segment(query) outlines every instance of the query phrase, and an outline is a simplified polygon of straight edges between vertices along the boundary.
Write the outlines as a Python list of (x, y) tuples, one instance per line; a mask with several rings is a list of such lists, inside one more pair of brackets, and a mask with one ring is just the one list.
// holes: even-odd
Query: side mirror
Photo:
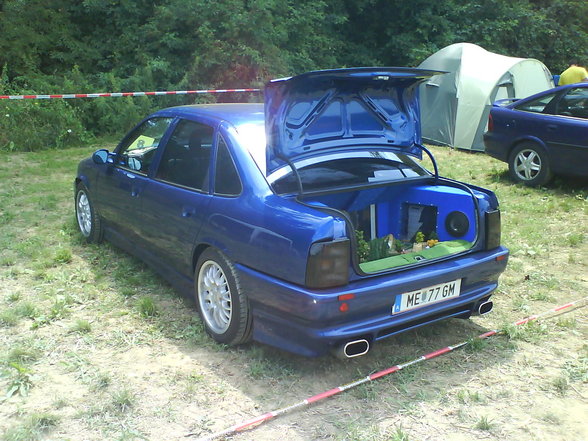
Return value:
[(108, 150), (104, 149), (100, 149), (95, 152), (94, 153), (92, 157), (93, 161), (97, 164), (104, 164), (108, 162), (109, 154)]

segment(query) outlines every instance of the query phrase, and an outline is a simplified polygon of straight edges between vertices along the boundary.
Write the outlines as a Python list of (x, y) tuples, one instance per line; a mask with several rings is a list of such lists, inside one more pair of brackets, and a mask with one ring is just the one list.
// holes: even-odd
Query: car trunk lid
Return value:
[(265, 108), (267, 147), (267, 170), (268, 174), (290, 162), (324, 154), (352, 150), (384, 150), (409, 154), (421, 159), (421, 135), (417, 84), (442, 72), (407, 68), (353, 68), (311, 72), (290, 78), (275, 80), (267, 84), (265, 90)]

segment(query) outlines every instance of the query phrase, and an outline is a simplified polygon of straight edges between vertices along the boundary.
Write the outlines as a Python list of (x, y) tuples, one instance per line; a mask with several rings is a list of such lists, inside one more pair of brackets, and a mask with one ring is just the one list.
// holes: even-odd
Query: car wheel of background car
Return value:
[(209, 248), (202, 253), (198, 261), (195, 272), (195, 286), (198, 308), (206, 329), (213, 339), (223, 344), (235, 345), (247, 342), (251, 337), (251, 317), (247, 297), (241, 290), (235, 268), (226, 256), (215, 249)]
[(81, 233), (88, 243), (99, 243), (102, 239), (102, 227), (100, 219), (93, 206), (86, 187), (80, 183), (77, 188), (75, 200), (75, 207), (77, 223)]
[(547, 155), (540, 147), (533, 143), (523, 143), (516, 147), (511, 153), (509, 159), (509, 173), (514, 180), (521, 182), (526, 185), (533, 186), (545, 184), (551, 180), (552, 174)]

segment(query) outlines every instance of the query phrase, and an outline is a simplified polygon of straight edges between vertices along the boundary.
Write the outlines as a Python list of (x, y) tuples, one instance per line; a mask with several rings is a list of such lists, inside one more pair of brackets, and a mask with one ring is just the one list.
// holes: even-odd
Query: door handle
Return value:
[(125, 173), (126, 177), (128, 177), (130, 179), (135, 179), (136, 177), (136, 176), (130, 173), (126, 172)]
[(548, 131), (555, 131), (558, 127), (557, 125), (553, 124), (548, 124), (546, 127)]

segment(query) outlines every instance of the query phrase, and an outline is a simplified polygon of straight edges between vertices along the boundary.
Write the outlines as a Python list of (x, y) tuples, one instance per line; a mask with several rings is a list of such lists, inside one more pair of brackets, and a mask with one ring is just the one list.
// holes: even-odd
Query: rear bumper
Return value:
[[(320, 356), (346, 341), (364, 338), (371, 342), (377, 341), (410, 329), (451, 317), (469, 317), (481, 300), (488, 298), (497, 287), (498, 277), (506, 267), (508, 250), (502, 246), (493, 250), (474, 253), (446, 261), (392, 274), (367, 277), (340, 288), (325, 290), (310, 290), (262, 274), (241, 265), (237, 266), (242, 287), (249, 297), (253, 312), (254, 333), (254, 340), (306, 356)], [(460, 295), (449, 300), (392, 315), (392, 308), (397, 295), (457, 279), (462, 279)], [(341, 303), (337, 296), (354, 293), (354, 299), (344, 301), (350, 307), (344, 312), (339, 310)]]
[(492, 157), (504, 162), (508, 162), (510, 150), (507, 146), (509, 145), (509, 141), (512, 141), (512, 138), (506, 139), (506, 137), (502, 137), (495, 132), (486, 132), (484, 136), (485, 153)]

